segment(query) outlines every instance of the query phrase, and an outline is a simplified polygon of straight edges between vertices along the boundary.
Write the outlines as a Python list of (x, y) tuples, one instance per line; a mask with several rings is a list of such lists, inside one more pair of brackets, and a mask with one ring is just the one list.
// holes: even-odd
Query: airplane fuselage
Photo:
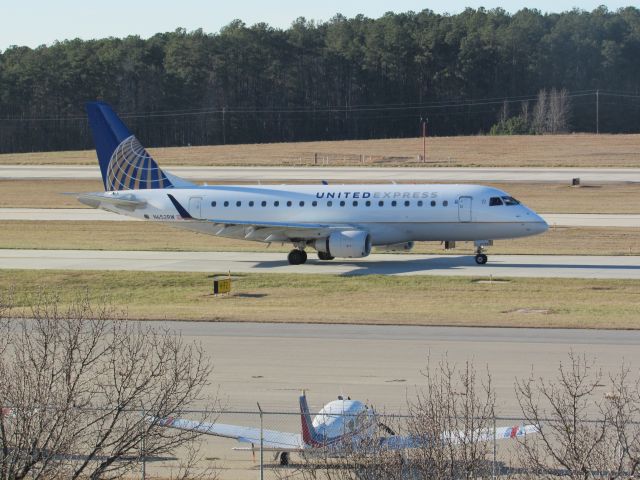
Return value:
[[(424, 184), (419, 185), (356, 184), (352, 185), (302, 185), (298, 186), (276, 185), (211, 186), (106, 192), (102, 195), (124, 198), (133, 197), (146, 202), (146, 206), (131, 211), (111, 205), (100, 205), (101, 208), (145, 220), (164, 223), (172, 226), (211, 234), (262, 241), (278, 241), (278, 239), (252, 238), (251, 226), (235, 225), (231, 231), (219, 227), (225, 223), (252, 222), (258, 218), (262, 221), (279, 223), (345, 225), (369, 232), (372, 245), (384, 245), (415, 241), (469, 241), (523, 237), (544, 232), (548, 225), (536, 213), (520, 203), (505, 204), (511, 201), (507, 193), (491, 187), (476, 185)], [(173, 196), (188, 212), (192, 219), (183, 219), (168, 195)]]

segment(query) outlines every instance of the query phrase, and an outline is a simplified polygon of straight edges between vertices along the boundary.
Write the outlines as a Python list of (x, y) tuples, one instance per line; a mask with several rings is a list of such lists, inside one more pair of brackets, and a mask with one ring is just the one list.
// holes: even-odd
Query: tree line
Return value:
[[(162, 146), (419, 136), (421, 121), (427, 121), (429, 135), (487, 134), (493, 126), (514, 116), (503, 117), (505, 103), (517, 118), (521, 109), (533, 115), (539, 92), (564, 92), (571, 105), (564, 129), (572, 131), (638, 132), (640, 113), (640, 9), (631, 6), (613, 12), (601, 7), (589, 12), (581, 10), (546, 14), (526, 8), (512, 14), (500, 9), (467, 9), (455, 16), (431, 11), (388, 13), (376, 20), (360, 15), (350, 18), (338, 15), (323, 23), (299, 18), (284, 30), (261, 23), (249, 26), (237, 19), (216, 33), (180, 29), (143, 39), (137, 36), (91, 40), (73, 39), (35, 48), (12, 46), (0, 53), (0, 152), (38, 151), (90, 148), (92, 144), (82, 105), (88, 100), (102, 99), (115, 106), (146, 146)], [(530, 125), (527, 132), (540, 133), (540, 128)]]

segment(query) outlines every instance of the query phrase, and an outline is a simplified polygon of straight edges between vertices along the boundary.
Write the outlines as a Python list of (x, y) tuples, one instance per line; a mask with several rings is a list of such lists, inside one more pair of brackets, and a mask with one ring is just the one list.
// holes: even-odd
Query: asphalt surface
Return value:
[(375, 274), (398, 275), (428, 275), (526, 277), (596, 278), (601, 279), (640, 279), (640, 256), (493, 255), (489, 254), (489, 262), (483, 266), (476, 265), (472, 255), (440, 255), (374, 254), (362, 259), (339, 260), (321, 262), (311, 253), (307, 264), (294, 266), (288, 265), (285, 253), (255, 252), (170, 252), (136, 251), (50, 250), (34, 250), (6, 249), (0, 251), (0, 268), (13, 269), (113, 270), (199, 272), (276, 273), (355, 275)]
[[(97, 209), (79, 208), (68, 209), (56, 208), (49, 209), (27, 208), (0, 208), (0, 220), (60, 221), (137, 221), (137, 219)], [(548, 214), (540, 214), (550, 226), (597, 227), (640, 227), (640, 214), (560, 214), (550, 213)]]
[[(472, 360), (477, 368), (488, 364), (506, 398), (515, 376), (529, 374), (533, 365), (537, 373), (552, 377), (559, 363), (571, 349), (597, 356), (603, 369), (614, 367), (624, 358), (636, 364), (640, 359), (640, 331), (447, 327), (249, 323), (165, 322), (152, 322), (157, 326), (179, 331), (186, 340), (200, 340), (216, 365), (215, 382), (229, 399), (228, 406), (240, 410), (255, 409), (255, 400), (270, 411), (297, 411), (297, 394), (302, 388), (307, 390), (311, 407), (318, 408), (341, 393), (372, 402), (391, 411), (401, 410), (405, 405), (404, 388), (422, 383), (421, 370), (425, 367), (429, 353), (436, 362), (446, 353), (452, 362)], [(510, 403), (501, 411), (501, 415), (518, 415), (517, 405)]]
[[(640, 182), (640, 169), (636, 168), (485, 168), (459, 168), (455, 167), (433, 168), (413, 168), (337, 167), (181, 167), (163, 166), (164, 169), (175, 175), (192, 180), (207, 180), (240, 182), (304, 180), (361, 181), (405, 181), (427, 183), (442, 181), (485, 181), (508, 182), (561, 182), (570, 184), (573, 178), (580, 178), (582, 182)], [(100, 179), (100, 172), (97, 166), (42, 166), (0, 165), (0, 179)]]

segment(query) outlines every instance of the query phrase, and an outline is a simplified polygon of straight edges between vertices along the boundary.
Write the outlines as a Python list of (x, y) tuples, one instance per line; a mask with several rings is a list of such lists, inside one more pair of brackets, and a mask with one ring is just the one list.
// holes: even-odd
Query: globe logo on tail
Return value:
[(155, 161), (144, 148), (135, 136), (131, 135), (120, 143), (111, 156), (106, 173), (106, 186), (108, 190), (114, 191), (134, 189), (150, 189), (167, 188), (174, 187)]

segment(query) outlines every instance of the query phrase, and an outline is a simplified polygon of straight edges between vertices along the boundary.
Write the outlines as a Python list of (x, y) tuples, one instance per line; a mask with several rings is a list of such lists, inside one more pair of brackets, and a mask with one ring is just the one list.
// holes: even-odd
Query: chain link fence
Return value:
[[(580, 478), (637, 478), (637, 462), (640, 458), (640, 421), (624, 421), (621, 430), (611, 430), (602, 419), (584, 419), (575, 425), (562, 425), (557, 418), (540, 418), (535, 426), (522, 418), (496, 415), (489, 417), (432, 417), (424, 412), (408, 414), (379, 413), (367, 408), (357, 414), (321, 413), (307, 417), (299, 411), (264, 411), (259, 407), (254, 410), (233, 411), (190, 410), (182, 411), (179, 418), (158, 419), (158, 427), (169, 435), (178, 430), (204, 433), (200, 437), (165, 456), (150, 455), (144, 437), (124, 460), (138, 462), (138, 468), (129, 471), (125, 478), (157, 479), (192, 478), (221, 479), (315, 479), (338, 480), (391, 478), (398, 479), (457, 478), (551, 478), (572, 476), (571, 463), (586, 455), (591, 457), (590, 469)], [(565, 427), (570, 436), (579, 436), (581, 452), (575, 451), (575, 458), (566, 457), (564, 464), (539, 446), (549, 441), (560, 451), (566, 447), (556, 432)], [(155, 421), (142, 410), (128, 410), (126, 414), (137, 417), (144, 423)], [(78, 452), (64, 452), (66, 462), (84, 462), (87, 458)], [(21, 414), (12, 408), (2, 408), (2, 417), (7, 423)], [(542, 441), (540, 429), (548, 434)], [(443, 423), (453, 428), (442, 428)]]
[[(291, 412), (257, 411), (226, 411), (214, 412), (215, 422), (211, 432), (227, 436), (206, 435), (201, 438), (202, 469), (214, 469), (218, 479), (295, 478), (369, 478), (372, 474), (358, 474), (358, 468), (371, 467), (371, 460), (391, 455), (406, 463), (418, 460), (410, 451), (416, 449), (424, 450), (429, 442), (416, 436), (415, 417), (404, 414), (377, 413), (368, 416), (341, 414), (314, 417), (314, 426), (318, 428), (319, 422), (333, 422), (336, 427), (331, 432), (332, 438), (320, 436), (316, 446), (305, 437), (304, 422), (299, 411)], [(475, 451), (477, 468), (494, 478), (512, 474), (518, 440), (524, 440), (524, 419), (497, 416), (490, 419), (482, 419), (481, 425), (488, 425), (488, 430), (473, 433), (471, 441), (482, 446)], [(175, 458), (147, 458), (142, 455), (141, 478), (166, 478), (172, 468), (176, 468), (180, 460), (181, 452), (176, 452)], [(446, 443), (461, 445), (468, 433), (458, 431), (445, 433)], [(184, 413), (184, 419), (197, 418), (203, 412), (194, 410)], [(419, 478), (408, 469), (405, 473), (406, 478)], [(332, 440), (337, 433), (341, 439), (337, 441)], [(178, 420), (172, 419), (175, 427)], [(202, 424), (203, 430), (209, 426)]]

